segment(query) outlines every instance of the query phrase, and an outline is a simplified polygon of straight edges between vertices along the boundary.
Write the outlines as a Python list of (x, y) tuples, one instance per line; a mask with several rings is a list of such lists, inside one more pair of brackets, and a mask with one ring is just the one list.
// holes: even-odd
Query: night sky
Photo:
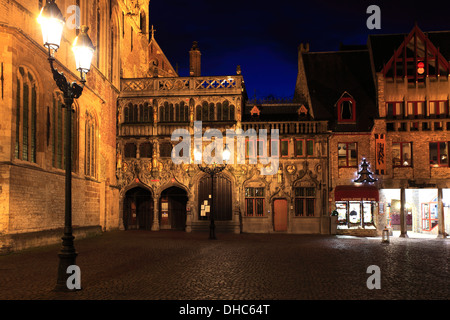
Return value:
[[(174, 67), (178, 62), (180, 76), (189, 76), (189, 52), (193, 41), (198, 41), (202, 56), (202, 75), (234, 75), (237, 64), (241, 66), (249, 98), (262, 98), (270, 95), (281, 98), (292, 98), (297, 76), (297, 48), (300, 43), (310, 43), (310, 51), (314, 52), (339, 50), (339, 44), (366, 44), (368, 34), (409, 33), (416, 22), (422, 31), (450, 30), (450, 2), (446, 1), (438, 4), (432, 1), (419, 3), (411, 1), (292, 1), (283, 0), (267, 1), (245, 0), (150, 0), (150, 22), (156, 29), (155, 38)], [(381, 10), (381, 30), (369, 30), (366, 26), (366, 22), (370, 15), (366, 12), (368, 5), (378, 5)]]

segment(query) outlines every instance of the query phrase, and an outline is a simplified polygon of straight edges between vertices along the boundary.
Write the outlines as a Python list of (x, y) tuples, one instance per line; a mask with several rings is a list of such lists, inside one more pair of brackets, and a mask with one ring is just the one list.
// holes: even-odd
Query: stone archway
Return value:
[(185, 190), (179, 187), (175, 186), (171, 186), (162, 191), (160, 201), (159, 215), (160, 229), (185, 230), (186, 225), (188, 194)]
[(125, 194), (123, 202), (123, 223), (125, 230), (137, 229), (144, 230), (151, 230), (153, 222), (153, 215), (154, 211), (153, 202), (153, 198), (152, 193), (148, 190), (141, 187), (136, 187), (128, 190)]

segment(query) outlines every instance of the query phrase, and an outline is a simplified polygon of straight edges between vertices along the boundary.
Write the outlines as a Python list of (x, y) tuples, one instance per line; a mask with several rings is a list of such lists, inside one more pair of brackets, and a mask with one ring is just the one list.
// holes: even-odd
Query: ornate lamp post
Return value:
[(61, 12), (55, 2), (55, 0), (47, 0), (39, 15), (38, 20), (42, 30), (44, 46), (48, 49), (48, 58), (54, 79), (58, 87), (63, 93), (66, 118), (65, 147), (65, 221), (64, 232), (61, 251), (58, 255), (59, 259), (58, 277), (56, 290), (65, 291), (70, 291), (67, 287), (67, 270), (68, 266), (76, 264), (76, 258), (77, 254), (73, 242), (74, 238), (72, 234), (72, 158), (71, 160), (72, 139), (71, 135), (73, 106), (73, 101), (81, 96), (85, 82), (85, 75), (90, 69), (91, 61), (93, 56), (94, 48), (91, 40), (87, 34), (88, 28), (83, 26), (80, 34), (75, 40), (72, 48), (75, 55), (77, 69), (80, 73), (81, 81), (81, 86), (75, 82), (68, 82), (64, 74), (57, 71), (54, 66), (55, 59), (54, 55), (59, 48), (63, 29), (65, 22)]
[(226, 162), (230, 159), (231, 154), (229, 150), (227, 144), (222, 154), (222, 159), (225, 160), (225, 164), (218, 164), (214, 163), (209, 165), (204, 165), (201, 163), (202, 157), (201, 151), (197, 147), (194, 151), (194, 157), (197, 163), (198, 162), (198, 168), (203, 172), (210, 175), (211, 179), (211, 197), (210, 220), (210, 234), (209, 239), (213, 240), (217, 240), (215, 233), (214, 212), (215, 208), (214, 203), (214, 176), (220, 173), (226, 168), (227, 164)]

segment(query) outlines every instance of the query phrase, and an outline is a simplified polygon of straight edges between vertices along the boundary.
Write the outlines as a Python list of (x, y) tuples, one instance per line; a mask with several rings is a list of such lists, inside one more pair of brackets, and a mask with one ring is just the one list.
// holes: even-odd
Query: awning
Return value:
[(379, 201), (379, 192), (376, 186), (354, 186), (346, 185), (344, 186), (337, 186), (335, 189), (335, 201)]

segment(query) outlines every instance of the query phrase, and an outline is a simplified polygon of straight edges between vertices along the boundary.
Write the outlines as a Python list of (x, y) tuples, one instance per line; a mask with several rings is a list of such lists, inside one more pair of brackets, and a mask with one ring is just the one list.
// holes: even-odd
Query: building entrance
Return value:
[(187, 192), (181, 188), (175, 187), (171, 187), (166, 189), (161, 193), (160, 208), (159, 213), (160, 229), (185, 230), (186, 222), (186, 208), (188, 199)]
[(152, 225), (153, 221), (153, 198), (151, 192), (145, 189), (138, 187), (132, 189), (127, 192), (124, 200), (123, 211), (124, 209), (123, 217), (123, 221), (125, 230), (136, 229), (151, 230)]

